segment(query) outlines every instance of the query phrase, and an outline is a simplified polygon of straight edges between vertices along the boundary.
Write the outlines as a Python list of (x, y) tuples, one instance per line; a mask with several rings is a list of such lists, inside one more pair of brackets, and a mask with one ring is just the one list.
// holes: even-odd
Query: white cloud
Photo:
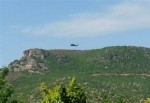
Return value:
[(78, 14), (67, 20), (61, 21), (56, 22), (51, 24), (46, 24), (45, 26), (33, 27), (29, 27), (22, 30), (23, 33), (37, 35), (47, 35), (54, 36), (76, 37), (93, 36), (102, 35), (110, 33), (124, 32), (129, 31), (135, 31), (139, 29), (149, 28), (150, 30), (150, 4), (149, 0), (128, 0), (125, 2), (121, 2), (123, 3), (116, 4), (108, 8), (102, 13), (92, 13), (86, 14), (82, 13)]

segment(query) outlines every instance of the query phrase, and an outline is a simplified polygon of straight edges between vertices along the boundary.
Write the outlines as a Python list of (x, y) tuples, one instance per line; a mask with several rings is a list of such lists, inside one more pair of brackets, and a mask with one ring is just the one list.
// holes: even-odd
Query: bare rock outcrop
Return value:
[(38, 72), (36, 71), (40, 72), (44, 72), (47, 71), (47, 68), (44, 63), (39, 62), (39, 60), (42, 60), (46, 58), (46, 56), (47, 58), (49, 54), (47, 50), (39, 49), (28, 49), (30, 50), (25, 50), (23, 53), (23, 57), (19, 60), (15, 60), (14, 62), (10, 63), (8, 67), (9, 67), (11, 71), (13, 71), (17, 72), (26, 70), (30, 72)]
[(48, 55), (49, 54), (47, 50), (39, 49), (36, 48), (34, 49), (25, 50), (23, 53), (24, 53), (24, 56), (22, 57), (26, 58), (33, 57), (38, 58), (45, 59)]

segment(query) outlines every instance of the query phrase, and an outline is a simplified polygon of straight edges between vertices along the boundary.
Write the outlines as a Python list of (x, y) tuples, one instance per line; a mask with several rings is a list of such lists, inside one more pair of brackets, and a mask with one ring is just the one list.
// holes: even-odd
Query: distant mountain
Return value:
[[(15, 96), (21, 98), (25, 100), (29, 99), (30, 95), (36, 94), (35, 92), (35, 88), (38, 87), (41, 82), (48, 82), (46, 83), (57, 81), (62, 79), (65, 80), (73, 76), (77, 77), (81, 83), (86, 84), (91, 88), (95, 88), (98, 90), (102, 89), (106, 89), (111, 91), (115, 93), (124, 94), (130, 101), (127, 103), (136, 103), (142, 98), (150, 97), (150, 80), (149, 82), (150, 76), (150, 48), (139, 47), (131, 46), (115, 46), (111, 47), (106, 47), (101, 49), (85, 50), (55, 50), (33, 49), (25, 50), (23, 53), (23, 57), (19, 60), (15, 60), (8, 65), (10, 72), (8, 78), (14, 85), (16, 89)], [(115, 89), (112, 89), (112, 84)], [(95, 103), (99, 102), (94, 101)], [(25, 95), (30, 94), (27, 96)]]
[(40, 49), (34, 48), (36, 49), (32, 49), (26, 50), (24, 51), (23, 54), (22, 58), (19, 60), (15, 60), (8, 65), (8, 66), (10, 70), (15, 72), (16, 70), (16, 72), (25, 71), (37, 73), (43, 73), (47, 71), (49, 69), (50, 69), (48, 65), (48, 62), (53, 61), (55, 60), (57, 64), (58, 63), (64, 63), (68, 61), (69, 63), (69, 58), (67, 57), (74, 56), (78, 56), (82, 54), (87, 52), (88, 51), (74, 50), (48, 50)]
[[(122, 70), (123, 68), (127, 73), (127, 71), (130, 72), (138, 69), (138, 72), (142, 72), (145, 73), (149, 72), (150, 68), (150, 62), (149, 64), (150, 58), (150, 48), (139, 47), (127, 46), (117, 46), (113, 47), (108, 47), (100, 49), (86, 50), (80, 51), (82, 50), (54, 50), (34, 49), (25, 50), (23, 53), (23, 57), (19, 60), (15, 60), (9, 64), (9, 66), (10, 70), (15, 71), (26, 71), (31, 72), (44, 73), (52, 69), (52, 68), (51, 69), (52, 65), (59, 65), (59, 64), (68, 65), (69, 68), (72, 64), (73, 63), (75, 64), (73, 68), (76, 67), (84, 68), (84, 67), (88, 68), (92, 65), (93, 67), (98, 69), (102, 68), (104, 69), (105, 68), (106, 70), (116, 68), (116, 67)], [(83, 64), (79, 66), (78, 64)], [(76, 65), (75, 62), (78, 62)], [(53, 68), (53, 69), (57, 69), (58, 68)], [(54, 64), (51, 65), (51, 62), (52, 63)]]

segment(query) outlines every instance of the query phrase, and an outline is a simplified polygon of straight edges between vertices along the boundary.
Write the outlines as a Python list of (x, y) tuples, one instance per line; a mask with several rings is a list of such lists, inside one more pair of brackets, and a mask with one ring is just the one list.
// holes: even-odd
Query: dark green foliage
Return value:
[(4, 67), (1, 74), (1, 78), (4, 79), (5, 79), (5, 78), (8, 74), (9, 71), (8, 68)]
[[(72, 78), (72, 79), (69, 83), (68, 87), (66, 89), (67, 93), (66, 91), (68, 103), (86, 103), (86, 98), (85, 93), (84, 93), (82, 88), (81, 88), (79, 84), (76, 83), (76, 79), (74, 78)], [(65, 103), (67, 103), (66, 101)]]
[(5, 78), (8, 74), (9, 71), (8, 68), (4, 67), (0, 75), (0, 103), (23, 103), (18, 101), (19, 100), (12, 100), (11, 97), (14, 91), (12, 85), (8, 83), (6, 79)]
[(8, 83), (7, 82), (5, 79), (5, 78), (8, 73), (8, 69), (6, 68), (5, 67), (0, 76), (0, 99), (1, 103), (6, 103), (10, 102), (9, 99), (11, 96), (13, 92), (13, 90), (12, 86)]

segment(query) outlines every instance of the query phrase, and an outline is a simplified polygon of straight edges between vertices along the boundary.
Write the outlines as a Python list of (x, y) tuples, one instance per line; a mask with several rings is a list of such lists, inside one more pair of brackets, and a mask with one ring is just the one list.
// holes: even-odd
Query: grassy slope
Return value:
[[(87, 87), (94, 88), (97, 90), (101, 90), (104, 89), (110, 91), (115, 94), (122, 94), (126, 96), (126, 98), (130, 101), (127, 103), (138, 103), (136, 102), (143, 98), (150, 97), (150, 78), (149, 76), (141, 75), (142, 74), (150, 74), (150, 49), (146, 48), (136, 47), (128, 47), (124, 46), (124, 47), (119, 46), (117, 47), (108, 47), (101, 49), (85, 51), (69, 51), (65, 50), (61, 51), (54, 51), (50, 52), (50, 55), (43, 61), (47, 66), (49, 68), (48, 72), (44, 75), (39, 74), (23, 73), (21, 77), (13, 82), (15, 89), (15, 93), (14, 97), (17, 97), (22, 99), (26, 101), (31, 100), (33, 94), (37, 95), (36, 93), (38, 92), (37, 88), (41, 82), (51, 83), (53, 82), (60, 81), (63, 77), (65, 81), (65, 79), (73, 76), (76, 76), (79, 82), (88, 84)], [(131, 74), (129, 75), (118, 75), (120, 74)], [(96, 103), (97, 100), (92, 100)], [(106, 74), (108, 75), (103, 75)]]

